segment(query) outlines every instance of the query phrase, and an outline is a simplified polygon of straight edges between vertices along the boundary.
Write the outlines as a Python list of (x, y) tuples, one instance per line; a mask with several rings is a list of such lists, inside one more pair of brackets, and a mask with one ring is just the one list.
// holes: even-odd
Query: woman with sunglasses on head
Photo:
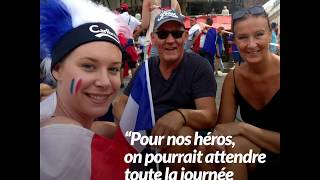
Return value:
[[(227, 153), (240, 153), (244, 154), (253, 149), (253, 153), (266, 153), (266, 163), (236, 163), (214, 164), (201, 164), (200, 169), (212, 170), (212, 168), (219, 171), (222, 167), (226, 167), (226, 170), (235, 172), (233, 178), (238, 180), (253, 179), (278, 179), (280, 166), (280, 68), (280, 57), (272, 53), (269, 49), (269, 44), (272, 38), (270, 25), (268, 17), (262, 6), (255, 6), (247, 9), (243, 9), (232, 14), (232, 28), (234, 35), (234, 42), (237, 46), (244, 63), (237, 67), (226, 76), (223, 87), (218, 117), (218, 122), (212, 134), (215, 136), (231, 136), (235, 146), (200, 146), (199, 150), (211, 153), (222, 150)], [(234, 120), (239, 106), (243, 121)]]
[[(40, 47), (51, 60), (51, 72), (57, 83), (56, 92), (46, 99), (47, 104), (41, 104), (41, 108), (48, 109), (49, 117), (43, 117), (40, 121), (40, 179), (45, 180), (57, 179), (62, 180), (114, 179), (124, 179), (124, 172), (129, 166), (123, 162), (124, 154), (131, 152), (129, 145), (115, 125), (102, 125), (94, 126), (94, 121), (106, 113), (109, 107), (120, 88), (120, 70), (123, 53), (118, 37), (121, 27), (117, 16), (108, 9), (87, 0), (40, 0)], [(109, 138), (98, 135), (97, 131), (109, 133)]]

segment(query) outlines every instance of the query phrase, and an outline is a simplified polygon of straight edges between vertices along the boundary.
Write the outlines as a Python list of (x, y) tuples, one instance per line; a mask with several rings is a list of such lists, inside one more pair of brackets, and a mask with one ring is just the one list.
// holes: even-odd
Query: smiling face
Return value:
[(268, 25), (268, 21), (265, 17), (261, 16), (250, 16), (243, 20), (237, 21), (234, 25), (234, 30), (235, 36), (234, 41), (236, 44), (242, 57), (246, 62), (251, 63), (259, 62), (267, 56), (269, 52), (269, 44), (271, 41), (271, 33), (270, 29)]
[(104, 115), (107, 111), (109, 106), (120, 88), (120, 77), (121, 59), (122, 57), (121, 52), (118, 47), (108, 42), (100, 41), (96, 41), (81, 45), (72, 51), (62, 62), (54, 67), (53, 74), (57, 81), (57, 86), (58, 100), (62, 106), (63, 111), (72, 114), (76, 114), (90, 118), (96, 118)]
[(152, 42), (158, 49), (160, 60), (169, 63), (173, 63), (182, 59), (184, 51), (184, 50), (183, 46), (188, 37), (188, 33), (180, 23), (173, 21), (169, 21), (160, 26), (156, 31), (158, 32), (161, 31), (166, 31), (170, 32), (177, 31), (184, 31), (181, 37), (179, 38), (174, 38), (171, 33), (167, 37), (163, 39), (159, 38), (157, 34), (152, 32), (151, 36)]

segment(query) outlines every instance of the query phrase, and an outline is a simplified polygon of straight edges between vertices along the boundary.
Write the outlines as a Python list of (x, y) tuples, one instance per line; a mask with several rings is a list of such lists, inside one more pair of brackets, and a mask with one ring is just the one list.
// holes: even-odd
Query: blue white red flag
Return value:
[[(133, 83), (131, 91), (126, 105), (120, 121), (120, 127), (124, 135), (128, 131), (140, 132), (142, 136), (146, 134), (146, 130), (149, 130), (153, 128), (155, 121), (153, 105), (151, 89), (149, 74), (148, 62), (146, 60), (142, 65), (140, 69), (137, 73)], [(138, 143), (133, 146), (140, 153), (145, 147)], [(126, 137), (129, 143), (130, 141), (130, 137)]]

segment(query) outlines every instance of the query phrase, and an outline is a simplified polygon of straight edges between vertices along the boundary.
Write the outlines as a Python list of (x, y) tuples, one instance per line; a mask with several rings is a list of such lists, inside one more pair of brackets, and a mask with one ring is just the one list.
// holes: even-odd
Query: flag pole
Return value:
[[(156, 168), (158, 172), (159, 170), (159, 163), (156, 163)], [(157, 146), (155, 151), (156, 151), (157, 154), (158, 152), (158, 148)]]
[[(151, 88), (149, 73), (148, 60), (144, 60), (146, 72), (146, 76), (147, 84), (148, 91), (150, 103), (151, 112), (152, 124), (153, 128), (155, 125), (155, 119), (153, 105), (152, 95)], [(158, 172), (159, 170), (159, 165), (160, 164), (156, 163), (156, 168)], [(156, 153), (159, 153), (158, 147), (156, 147), (155, 150)]]

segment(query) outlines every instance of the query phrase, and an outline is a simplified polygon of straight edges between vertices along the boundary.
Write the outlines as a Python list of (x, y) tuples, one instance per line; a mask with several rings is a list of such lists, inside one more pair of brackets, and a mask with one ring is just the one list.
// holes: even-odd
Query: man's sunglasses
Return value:
[(185, 31), (166, 31), (163, 30), (155, 32), (157, 34), (158, 38), (162, 39), (166, 39), (169, 35), (170, 34), (176, 39), (181, 38), (183, 34)]
[(263, 7), (261, 6), (254, 6), (252, 7), (251, 7), (247, 9), (245, 8), (246, 9), (241, 9), (237, 11), (232, 14), (232, 20), (235, 21), (235, 20), (243, 18), (244, 16), (248, 14), (257, 15), (262, 15), (262, 14), (266, 15), (266, 13)]

